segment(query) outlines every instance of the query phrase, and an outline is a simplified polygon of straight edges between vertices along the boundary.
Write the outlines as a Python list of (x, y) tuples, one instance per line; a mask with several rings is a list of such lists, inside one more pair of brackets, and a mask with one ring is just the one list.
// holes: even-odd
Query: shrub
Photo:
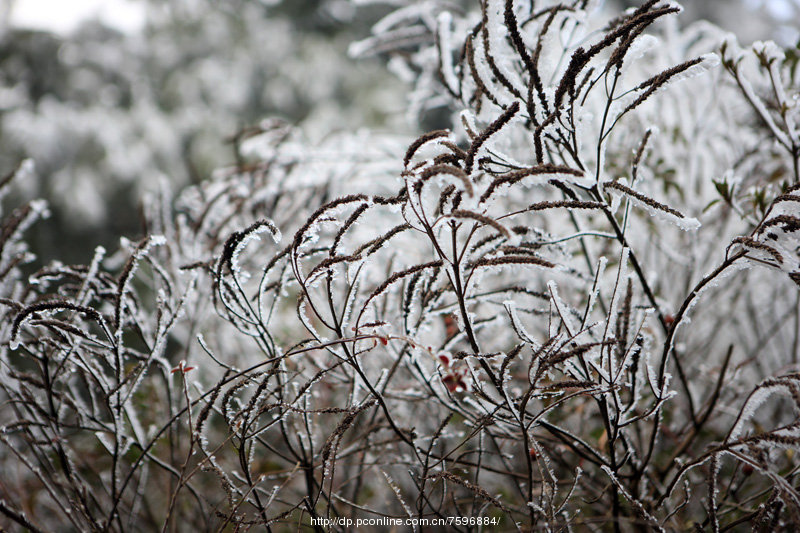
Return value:
[(733, 529), (745, 524), (764, 531), (800, 524), (800, 495), (795, 488), (800, 402), (798, 369), (800, 156), (798, 52), (758, 42), (748, 52), (708, 24), (679, 29), (668, 20), (680, 11), (675, 2), (651, 0), (606, 20), (586, 2), (487, 1), (457, 9), (444, 2), (405, 3), (376, 25), (371, 37), (351, 47), (354, 55), (377, 53), (413, 81), (412, 112), (444, 107), (457, 113), (453, 128), (425, 133), (405, 146), (397, 137), (341, 133), (312, 145), (290, 126), (269, 120), (236, 136), (237, 164), (174, 197), (151, 198), (146, 215), (149, 236), (106, 258), (101, 248), (88, 266), (52, 264), (26, 278), (24, 228), (37, 206), (12, 212), (3, 225), (2, 434), (4, 468), (20, 472), (17, 484), (4, 483), (1, 514), (28, 529), (114, 530), (194, 527), (203, 530), (297, 527), (347, 529), (355, 519), (409, 519), (425, 530), (425, 520), (474, 517), (449, 526), (467, 531), (484, 524), (505, 529)]

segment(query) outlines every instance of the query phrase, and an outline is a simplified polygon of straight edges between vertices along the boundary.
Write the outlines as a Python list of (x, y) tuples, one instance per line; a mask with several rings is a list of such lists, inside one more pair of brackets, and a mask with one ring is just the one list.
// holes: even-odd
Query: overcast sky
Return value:
[[(50, 30), (58, 32), (68, 32), (83, 20), (90, 18), (98, 18), (109, 25), (124, 31), (134, 31), (144, 23), (144, 10), (141, 4), (128, 0), (13, 0), (10, 17), (11, 24), (15, 26)], [(1, 4), (12, 0), (0, 0)]]

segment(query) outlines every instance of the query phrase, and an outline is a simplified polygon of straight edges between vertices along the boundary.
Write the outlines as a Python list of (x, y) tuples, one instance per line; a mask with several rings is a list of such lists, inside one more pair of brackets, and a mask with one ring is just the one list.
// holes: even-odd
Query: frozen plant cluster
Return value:
[(411, 138), (346, 129), (314, 141), (280, 120), (265, 120), (234, 135), (235, 163), (183, 191), (160, 190), (146, 202), (146, 237), (109, 253), (99, 247), (89, 264), (36, 264), (24, 240), (27, 227), (47, 210), (34, 201), (5, 215), (0, 250), (0, 339), (0, 465), (18, 473), (17, 482), (0, 485), (0, 519), (37, 532), (68, 527), (81, 531), (188, 528), (211, 531), (319, 527), (321, 518), (482, 516), (494, 519), (502, 530), (734, 530), (748, 525), (757, 531), (793, 530), (800, 522), (800, 491), (796, 490), (800, 441), (800, 72), (800, 49), (759, 42), (746, 47), (707, 22), (678, 27), (679, 5), (672, 0), (646, 0), (612, 15), (590, 0), (356, 1), (352, 8), (382, 7), (387, 14), (349, 52), (380, 57), (409, 85), (412, 117), (436, 109), (450, 116), (450, 127)]

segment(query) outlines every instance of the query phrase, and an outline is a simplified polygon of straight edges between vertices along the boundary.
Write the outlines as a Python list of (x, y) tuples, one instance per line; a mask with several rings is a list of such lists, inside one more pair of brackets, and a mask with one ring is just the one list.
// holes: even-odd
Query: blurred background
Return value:
[[(388, 11), (387, 2), (319, 0), (0, 0), (0, 177), (10, 173), (25, 157), (33, 160), (36, 169), (3, 202), (5, 210), (23, 198), (44, 197), (50, 204), (51, 220), (34, 228), (31, 245), (42, 261), (86, 262), (97, 244), (114, 250), (120, 235), (135, 237), (140, 233), (139, 214), (141, 193), (164, 187), (173, 189), (205, 179), (214, 169), (234, 161), (230, 138), (237, 130), (275, 115), (299, 126), (312, 138), (339, 129), (355, 130), (363, 126), (412, 134), (410, 122), (405, 120), (405, 92), (401, 82), (386, 70), (379, 58), (351, 59), (347, 53), (348, 44), (369, 34), (370, 27)], [(797, 43), (800, 0), (684, 0), (683, 25), (704, 18), (736, 33), (741, 42), (772, 39), (789, 46)], [(634, 0), (607, 1), (609, 9), (639, 4)]]

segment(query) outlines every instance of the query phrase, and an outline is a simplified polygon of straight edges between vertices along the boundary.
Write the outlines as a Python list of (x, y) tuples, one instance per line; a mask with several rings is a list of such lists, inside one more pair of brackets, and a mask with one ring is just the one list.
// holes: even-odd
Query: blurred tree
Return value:
[(88, 242), (115, 246), (116, 236), (138, 234), (137, 199), (143, 189), (153, 189), (164, 179), (177, 185), (203, 180), (212, 170), (232, 160), (232, 152), (224, 140), (240, 128), (276, 114), (292, 122), (305, 122), (312, 130), (327, 131), (346, 123), (380, 125), (387, 115), (388, 102), (402, 102), (402, 97), (383, 98), (394, 90), (376, 63), (343, 61), (352, 29), (351, 13), (336, 2), (309, 1), (220, 3), (209, 0), (185, 0), (169, 2), (143, 2), (147, 18), (142, 32), (128, 35), (90, 21), (66, 36), (13, 28), (0, 35), (0, 171), (8, 171), (27, 156), (36, 164), (35, 182), (23, 184), (24, 194), (48, 197), (59, 236), (41, 233), (34, 239), (40, 256), (71, 261), (84, 260), (91, 251)]

